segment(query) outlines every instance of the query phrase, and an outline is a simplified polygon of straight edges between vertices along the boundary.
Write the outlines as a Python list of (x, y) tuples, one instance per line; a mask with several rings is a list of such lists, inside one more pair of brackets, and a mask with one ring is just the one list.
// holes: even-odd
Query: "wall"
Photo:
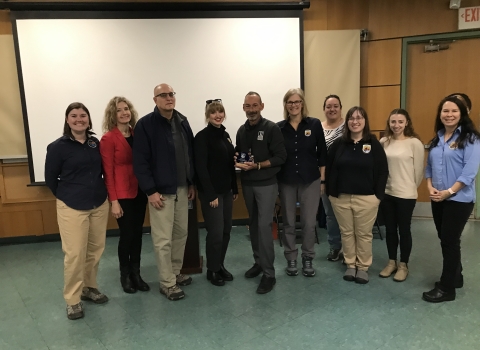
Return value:
[[(449, 0), (404, 0), (398, 1), (376, 0), (312, 0), (310, 9), (305, 11), (304, 30), (336, 30), (369, 28), (369, 41), (361, 43), (361, 103), (370, 114), (372, 129), (379, 131), (384, 129), (385, 120), (392, 107), (400, 105), (401, 47), (401, 38), (409, 36), (438, 33), (455, 32), (457, 25), (457, 11), (448, 9)], [(38, 189), (34, 189), (25, 186), (28, 181), (28, 167), (24, 164), (13, 166), (3, 165), (0, 180), (1, 197), (0, 212), (0, 237), (12, 236), (39, 235), (57, 232), (54, 206), (54, 202), (47, 194), (37, 193)], [(0, 12), (0, 34), (11, 34), (11, 28), (6, 10)], [(480, 6), (480, 0), (462, 0), (462, 7)], [(20, 202), (14, 203), (5, 203), (13, 198)], [(108, 227), (115, 226), (112, 219)], [(324, 51), (328, 55), (328, 46)], [(39, 195), (43, 201), (38, 201)]]

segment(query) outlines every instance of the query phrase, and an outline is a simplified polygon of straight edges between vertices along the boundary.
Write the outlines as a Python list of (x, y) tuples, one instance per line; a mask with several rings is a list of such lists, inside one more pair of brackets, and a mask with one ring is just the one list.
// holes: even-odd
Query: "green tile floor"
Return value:
[[(250, 349), (254, 350), (271, 349), (362, 349), (435, 350), (480, 349), (480, 222), (469, 222), (463, 234), (462, 251), (466, 286), (457, 292), (457, 301), (432, 305), (421, 300), (421, 293), (432, 288), (441, 271), (440, 246), (431, 220), (413, 220), (414, 246), (410, 263), (411, 274), (405, 282), (397, 283), (390, 279), (382, 279), (377, 276), (387, 260), (385, 241), (374, 239), (374, 262), (370, 270), (371, 282), (365, 286), (342, 281), (344, 266), (339, 262), (332, 263), (325, 259), (328, 249), (324, 230), (319, 230), (320, 244), (316, 246), (317, 256), (313, 262), (318, 274), (313, 278), (285, 276), (284, 269), (285, 263), (282, 250), (276, 241), (277, 284), (271, 293), (262, 296), (254, 293), (260, 278), (249, 280), (242, 275), (253, 263), (246, 227), (234, 227), (225, 265), (234, 274), (235, 280), (222, 287), (215, 287), (206, 280), (205, 274), (193, 275), (193, 284), (184, 288), (187, 298), (176, 302), (169, 301), (158, 292), (157, 275), (150, 236), (144, 236), (142, 268), (144, 278), (152, 286), (152, 292), (127, 295), (120, 289), (116, 248), (118, 237), (107, 238), (107, 246), (100, 265), (99, 288), (111, 298), (106, 305), (85, 304), (86, 318), (70, 322), (66, 317), (62, 291), (63, 256), (60, 242), (0, 246), (0, 350), (35, 349), (65, 350), (74, 349), (196, 349)], [(205, 231), (201, 229), (202, 255), (204, 251)]]

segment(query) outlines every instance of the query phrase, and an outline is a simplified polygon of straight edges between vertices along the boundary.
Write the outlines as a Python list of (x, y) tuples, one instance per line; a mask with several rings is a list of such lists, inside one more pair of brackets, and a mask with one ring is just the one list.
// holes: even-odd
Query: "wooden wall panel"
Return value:
[(327, 0), (314, 0), (310, 2), (310, 8), (305, 10), (304, 11), (304, 31), (323, 30), (327, 30), (327, 24), (328, 20), (327, 11)]
[(327, 8), (328, 14), (327, 30), (333, 30), (358, 29), (368, 28), (369, 20), (369, 0), (328, 0)]
[[(369, 39), (374, 40), (388, 38), (394, 38), (418, 35), (449, 32), (453, 32), (457, 30), (458, 26), (458, 10), (449, 10), (449, 1), (445, 0), (441, 1), (437, 0), (405, 0), (397, 1), (375, 0), (369, 0), (369, 23), (368, 28), (370, 32)], [(462, 7), (476, 6), (480, 6), (480, 0), (463, 0), (461, 4)]]
[(27, 165), (23, 163), (19, 164), (3, 164), (1, 168), (3, 181), (0, 190), (2, 194), (2, 203), (15, 203), (29, 201), (27, 202), (42, 201), (49, 201), (54, 199), (54, 197), (50, 191), (46, 186), (27, 186), (30, 182), (29, 170)]
[(390, 113), (394, 108), (398, 108), (400, 105), (400, 86), (386, 86), (384, 87), (368, 87), (360, 89), (360, 98), (362, 107), (366, 110), (369, 117), (370, 127), (371, 130), (385, 130), (386, 121)]
[(0, 10), (0, 35), (11, 35), (12, 33), (12, 28), (9, 16), (9, 11), (5, 10)]
[(39, 210), (35, 210), (31, 211), (6, 212), (0, 212), (0, 224), (3, 228), (4, 237), (15, 237), (37, 235), (35, 236), (43, 235), (42, 212)]
[(401, 61), (402, 39), (393, 39), (391, 40), (386, 40), (367, 42), (361, 42), (361, 83), (361, 87), (389, 85), (399, 85), (401, 82)]
[(59, 229), (57, 221), (56, 210), (56, 200), (51, 200), (53, 201), (39, 203), (35, 203), (40, 210), (42, 214), (43, 232), (45, 234), (52, 234), (59, 233)]

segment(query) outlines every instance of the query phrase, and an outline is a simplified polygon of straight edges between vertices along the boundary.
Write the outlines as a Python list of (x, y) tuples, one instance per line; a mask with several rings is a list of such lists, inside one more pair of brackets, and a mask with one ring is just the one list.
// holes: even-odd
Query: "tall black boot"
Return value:
[(120, 280), (124, 292), (130, 294), (136, 293), (137, 290), (134, 285), (130, 277), (131, 271), (129, 266), (120, 266), (120, 270), (121, 276)]
[(131, 279), (135, 288), (141, 291), (149, 291), (150, 289), (149, 285), (141, 278), (140, 273), (140, 263), (132, 263), (131, 266)]

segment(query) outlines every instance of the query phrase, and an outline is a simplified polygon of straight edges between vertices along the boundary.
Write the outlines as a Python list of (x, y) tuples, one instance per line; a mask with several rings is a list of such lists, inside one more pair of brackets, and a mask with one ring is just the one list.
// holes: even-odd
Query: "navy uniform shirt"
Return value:
[(90, 135), (83, 144), (67, 136), (63, 136), (48, 145), (45, 167), (45, 180), (47, 185), (55, 196), (66, 204), (70, 208), (78, 210), (87, 210), (94, 209), (104, 203), (107, 197), (107, 192), (102, 173), (102, 161), (99, 149), (99, 140)]
[(319, 167), (325, 166), (327, 152), (323, 128), (320, 121), (317, 118), (305, 117), (299, 124), (296, 131), (287, 120), (277, 123), (282, 132), (287, 153), (287, 159), (278, 175), (279, 182), (289, 184), (301, 183), (308, 184), (316, 180), (320, 177)]

